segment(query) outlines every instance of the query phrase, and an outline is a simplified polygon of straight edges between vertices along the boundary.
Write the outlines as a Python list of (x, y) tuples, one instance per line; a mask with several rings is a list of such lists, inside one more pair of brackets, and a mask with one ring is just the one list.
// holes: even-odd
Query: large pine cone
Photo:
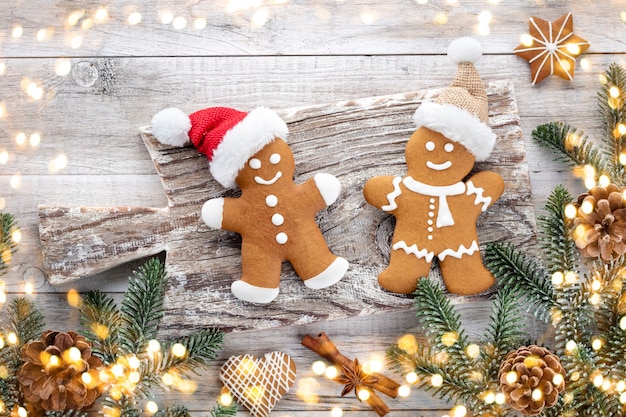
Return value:
[(551, 407), (557, 402), (559, 393), (563, 391), (565, 372), (558, 357), (542, 347), (533, 345), (526, 347), (521, 347), (516, 351), (510, 352), (501, 366), (499, 372), (500, 390), (505, 394), (508, 404), (516, 410), (528, 415), (537, 415), (546, 407)]
[[(586, 257), (600, 257), (603, 261), (607, 262), (618, 257), (626, 252), (626, 205), (624, 201), (623, 189), (611, 183), (606, 187), (597, 186), (593, 188), (579, 197), (577, 214), (574, 220), (574, 235), (576, 246), (581, 250), (581, 254)], [(591, 211), (585, 209), (584, 205), (591, 207)]]
[[(26, 400), (32, 404), (38, 404), (42, 409), (50, 411), (79, 410), (91, 406), (102, 392), (100, 386), (97, 369), (103, 366), (102, 360), (92, 355), (91, 346), (84, 337), (80, 336), (73, 332), (45, 331), (40, 339), (32, 341), (24, 345), (21, 352), (21, 357), (24, 362), (17, 375), (21, 390)], [(82, 377), (85, 372), (90, 376)]]

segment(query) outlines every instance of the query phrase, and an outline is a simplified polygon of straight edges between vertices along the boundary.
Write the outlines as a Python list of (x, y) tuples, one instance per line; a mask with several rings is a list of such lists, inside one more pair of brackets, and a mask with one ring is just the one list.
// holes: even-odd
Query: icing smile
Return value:
[(275, 183), (276, 181), (282, 177), (282, 172), (278, 171), (275, 176), (271, 179), (270, 180), (266, 180), (259, 176), (254, 176), (254, 180), (257, 184), (264, 185), (271, 185)]
[(428, 168), (439, 171), (445, 170), (451, 167), (452, 166), (452, 162), (448, 160), (448, 161), (441, 163), (437, 164), (430, 161), (426, 161), (426, 164)]

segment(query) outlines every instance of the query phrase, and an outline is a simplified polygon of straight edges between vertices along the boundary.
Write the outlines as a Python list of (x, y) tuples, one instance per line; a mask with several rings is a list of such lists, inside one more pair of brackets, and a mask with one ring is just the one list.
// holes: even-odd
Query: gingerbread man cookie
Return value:
[(497, 200), (505, 190), (502, 177), (494, 172), (479, 172), (464, 180), (473, 168), (475, 161), (486, 160), (494, 147), (496, 136), (487, 125), (487, 99), (484, 86), (473, 64), (482, 54), (478, 43), (468, 38), (461, 38), (451, 43), (448, 55), (459, 66), (454, 82), (440, 94), (434, 102), (423, 103), (416, 111), (414, 117), (417, 127), (407, 144), (405, 153), (408, 172), (406, 176), (380, 176), (368, 180), (364, 188), (364, 195), (369, 204), (396, 216), (396, 224), (392, 241), (389, 267), (379, 275), (379, 283), (384, 288), (397, 293), (413, 293), (420, 278), (428, 276), (432, 261), (437, 258), (445, 285), (450, 292), (464, 295), (482, 292), (493, 285), (494, 277), (484, 266), (480, 255), (476, 225), (477, 217)]
[(210, 159), (210, 170), (216, 180), (227, 188), (239, 187), (242, 193), (240, 198), (216, 198), (207, 201), (202, 208), (201, 219), (210, 227), (239, 233), (242, 238), (242, 278), (232, 283), (231, 290), (238, 299), (258, 303), (270, 303), (279, 293), (280, 274), (283, 261), (289, 261), (306, 286), (313, 289), (325, 288), (338, 282), (347, 272), (348, 264), (346, 260), (331, 253), (315, 220), (316, 213), (334, 202), (340, 196), (340, 182), (331, 174), (319, 173), (303, 184), (294, 184), (293, 179), (295, 171), (294, 157), (286, 141), (287, 127), (284, 121), (270, 109), (259, 108), (247, 113), (224, 107), (215, 107), (198, 111), (188, 117), (178, 109), (166, 109), (156, 114), (152, 121), (152, 133), (162, 143), (181, 146), (189, 140)]

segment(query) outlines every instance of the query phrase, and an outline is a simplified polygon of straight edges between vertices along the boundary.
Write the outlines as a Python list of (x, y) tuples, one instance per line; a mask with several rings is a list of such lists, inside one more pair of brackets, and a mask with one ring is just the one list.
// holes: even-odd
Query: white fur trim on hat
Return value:
[(210, 171), (215, 179), (227, 188), (234, 188), (236, 184), (235, 180), (239, 172), (244, 166), (248, 159), (277, 137), (286, 140), (288, 131), (286, 123), (272, 110), (265, 108), (257, 108), (248, 113), (245, 117), (225, 134), (223, 139), (214, 152), (210, 165)]
[(159, 142), (165, 144), (179, 147), (184, 145), (190, 140), (188, 134), (192, 126), (189, 116), (177, 108), (171, 107), (162, 110), (155, 114), (151, 121), (152, 133)]
[(420, 105), (420, 107), (415, 111), (414, 120), (418, 128), (423, 126), (440, 133), (447, 138), (463, 145), (476, 157), (476, 161), (483, 161), (487, 159), (491, 153), (496, 141), (496, 134), (486, 125), (466, 110), (460, 108), (451, 104), (440, 104), (431, 102), (427, 102)]
[(456, 64), (459, 64), (464, 62), (475, 63), (482, 57), (482, 48), (479, 42), (472, 38), (466, 37), (461, 38), (457, 38), (450, 43), (447, 54), (450, 60)]

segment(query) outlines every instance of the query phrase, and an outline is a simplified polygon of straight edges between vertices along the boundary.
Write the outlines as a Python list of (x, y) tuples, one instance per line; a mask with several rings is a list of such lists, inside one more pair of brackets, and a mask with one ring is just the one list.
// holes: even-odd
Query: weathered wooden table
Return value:
[[(124, 291), (128, 274), (141, 260), (77, 280), (52, 286), (44, 276), (37, 215), (37, 206), (165, 207), (169, 201), (139, 131), (157, 111), (172, 104), (189, 112), (208, 106), (223, 105), (247, 110), (262, 105), (278, 110), (445, 87), (456, 70), (444, 55), (448, 44), (455, 37), (470, 35), (479, 39), (486, 55), (476, 65), (486, 83), (508, 80), (514, 88), (532, 194), (517, 195), (539, 214), (549, 191), (562, 182), (576, 195), (582, 188), (581, 182), (530, 139), (530, 133), (539, 123), (561, 120), (582, 128), (592, 137), (603, 135), (596, 109), (597, 76), (612, 62), (623, 61), (626, 30), (617, 1), (563, 3), (559, 2), (437, 1), (249, 1), (112, 1), (8, 0), (0, 8), (0, 210), (14, 214), (22, 230), (22, 240), (5, 280), (9, 298), (25, 293), (26, 283), (34, 288), (33, 297), (46, 314), (49, 328), (72, 330), (78, 323), (77, 311), (67, 305), (65, 293), (72, 288), (82, 292), (97, 288), (117, 295)], [(160, 399), (184, 401), (196, 415), (207, 415), (220, 389), (216, 370), (231, 354), (260, 354), (277, 348), (291, 354), (298, 364), (300, 381), (313, 376), (309, 366), (317, 358), (299, 344), (302, 336), (326, 331), (346, 355), (367, 359), (384, 356), (385, 348), (405, 333), (423, 334), (410, 307), (391, 312), (366, 311), (360, 317), (285, 326), (274, 329), (228, 333), (222, 354), (212, 370), (203, 374), (199, 389), (192, 397), (171, 393)], [(591, 42), (585, 71), (578, 66), (572, 82), (552, 77), (532, 87), (527, 63), (512, 54), (532, 14), (552, 21), (570, 10), (574, 13), (575, 33)], [(344, 416), (370, 415), (365, 406), (350, 398), (340, 399), (340, 386), (316, 377), (318, 403), (308, 404), (298, 396), (299, 384), (276, 407), (273, 416), (329, 416), (331, 407), (343, 407)], [(407, 398), (388, 402), (394, 416), (443, 415), (451, 407), (419, 391)], [(481, 333), (491, 305), (485, 296), (452, 298), (462, 311), (469, 334)], [(376, 154), (347, 154), (343, 158), (359, 157), (364, 167), (379, 163)], [(540, 338), (544, 327), (529, 318), (527, 333)], [(302, 159), (302, 179), (318, 170), (317, 166)], [(382, 165), (376, 173), (394, 173)], [(186, 320), (177, 320), (176, 328), (185, 327)], [(355, 183), (350, 195), (360, 191)], [(195, 327), (194, 315), (187, 324)]]

